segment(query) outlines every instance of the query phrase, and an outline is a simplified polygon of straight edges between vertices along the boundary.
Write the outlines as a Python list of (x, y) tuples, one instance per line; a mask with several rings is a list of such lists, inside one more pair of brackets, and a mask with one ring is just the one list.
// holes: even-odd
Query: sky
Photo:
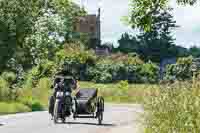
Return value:
[[(174, 8), (173, 12), (172, 12), (177, 23), (180, 27), (175, 29), (173, 33), (175, 38), (176, 38), (176, 44), (179, 45), (183, 46), (188, 48), (195, 45), (200, 47), (200, 3), (194, 6), (181, 6), (176, 4), (175, 0), (170, 1), (170, 6)], [(102, 10), (101, 24), (102, 24), (101, 30), (102, 32), (102, 41), (105, 42), (113, 42), (117, 47), (117, 41), (121, 36), (121, 34), (127, 32), (132, 34), (136, 34), (136, 31), (132, 30), (128, 25), (124, 24), (122, 20), (121, 20), (123, 16), (127, 16), (128, 15), (129, 3), (130, 0), (102, 0), (101, 4)], [(82, 0), (82, 2), (89, 14), (92, 14), (97, 13), (98, 5), (98, 1), (100, 0)], [(76, 3), (81, 4), (80, 0), (75, 0)]]

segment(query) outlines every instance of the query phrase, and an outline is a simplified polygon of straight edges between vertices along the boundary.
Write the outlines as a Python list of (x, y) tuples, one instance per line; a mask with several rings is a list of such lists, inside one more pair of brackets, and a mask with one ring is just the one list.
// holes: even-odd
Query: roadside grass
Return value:
[(200, 83), (199, 81), (194, 84), (190, 82), (178, 82), (170, 85), (162, 86), (162, 87), (159, 91), (159, 95), (146, 98), (145, 104), (146, 117), (145, 115), (146, 121), (146, 128), (145, 133), (196, 133), (200, 132)]
[(31, 109), (27, 106), (23, 104), (14, 102), (10, 103), (4, 102), (0, 102), (0, 115), (8, 114), (12, 114), (26, 112), (31, 112)]

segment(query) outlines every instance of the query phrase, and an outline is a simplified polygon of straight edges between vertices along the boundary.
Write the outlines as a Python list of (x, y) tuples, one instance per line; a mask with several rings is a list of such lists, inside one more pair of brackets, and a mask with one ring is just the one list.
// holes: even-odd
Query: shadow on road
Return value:
[(0, 126), (3, 126), (5, 124), (1, 124), (0, 122)]
[[(96, 123), (80, 122), (67, 122), (65, 123), (63, 124), (75, 125), (91, 125), (96, 126), (109, 127), (114, 127), (118, 125), (112, 124), (105, 124), (107, 123), (100, 125)], [(62, 124), (64, 123), (56, 123), (58, 124)]]

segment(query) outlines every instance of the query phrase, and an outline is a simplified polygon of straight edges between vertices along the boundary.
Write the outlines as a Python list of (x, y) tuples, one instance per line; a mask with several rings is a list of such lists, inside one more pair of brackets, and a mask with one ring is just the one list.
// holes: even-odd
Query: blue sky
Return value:
[[(194, 6), (178, 6), (174, 0), (170, 2), (170, 4), (174, 9), (173, 14), (174, 14), (174, 18), (177, 22), (177, 23), (180, 27), (175, 30), (173, 34), (176, 39), (176, 44), (181, 45), (185, 47), (189, 47), (195, 45), (200, 46), (200, 3)], [(102, 3), (102, 16), (101, 20), (102, 24), (102, 40), (105, 42), (109, 41), (110, 42), (114, 42), (116, 46), (117, 45), (117, 41), (120, 37), (122, 33), (127, 32), (134, 34), (135, 32), (121, 21), (122, 17), (128, 15), (128, 8), (129, 0), (103, 0)], [(97, 13), (98, 5), (98, 0), (82, 0), (86, 8), (89, 13)], [(75, 2), (80, 4), (80, 0), (74, 0)]]

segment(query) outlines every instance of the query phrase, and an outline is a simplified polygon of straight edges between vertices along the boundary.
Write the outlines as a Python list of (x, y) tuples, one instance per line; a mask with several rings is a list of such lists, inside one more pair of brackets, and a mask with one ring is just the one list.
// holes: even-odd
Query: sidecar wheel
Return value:
[(66, 121), (66, 119), (64, 118), (62, 118), (62, 123), (65, 123)]
[(103, 117), (103, 112), (99, 112), (98, 117), (98, 124), (101, 125), (102, 125)]

